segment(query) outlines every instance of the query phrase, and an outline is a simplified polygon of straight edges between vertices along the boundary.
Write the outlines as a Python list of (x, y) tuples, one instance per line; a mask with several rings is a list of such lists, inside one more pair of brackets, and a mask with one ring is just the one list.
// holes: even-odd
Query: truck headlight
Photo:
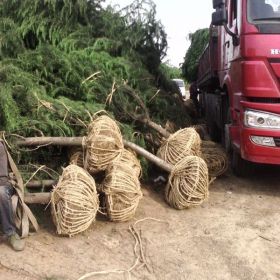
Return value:
[(275, 142), (273, 137), (269, 137), (255, 136), (251, 136), (250, 138), (252, 142), (258, 145), (273, 147), (276, 147)]
[(246, 110), (244, 114), (244, 122), (245, 126), (250, 127), (256, 128), (275, 129), (280, 129), (280, 116), (275, 114), (266, 113), (257, 111), (250, 110)]

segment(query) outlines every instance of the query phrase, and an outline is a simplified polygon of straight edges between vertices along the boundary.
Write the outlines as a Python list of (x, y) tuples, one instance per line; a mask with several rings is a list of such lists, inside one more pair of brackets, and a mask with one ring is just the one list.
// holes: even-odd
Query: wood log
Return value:
[(141, 122), (147, 125), (151, 128), (155, 130), (163, 136), (163, 137), (168, 138), (171, 134), (165, 129), (160, 125), (154, 122), (149, 119), (145, 119), (141, 120), (138, 120)]
[(49, 145), (66, 146), (81, 146), (83, 141), (83, 137), (28, 137), (30, 138), (25, 138), (17, 141), (16, 143), (17, 145), (29, 147), (30, 146), (45, 146)]
[(161, 145), (161, 141), (157, 139), (153, 139), (155, 138), (150, 134), (144, 134), (144, 137), (145, 141), (146, 141), (156, 149), (158, 149)]
[(156, 156), (139, 146), (131, 142), (124, 140), (123, 141), (126, 148), (129, 148), (136, 152), (137, 154), (142, 156), (146, 158), (148, 160), (152, 162), (161, 168), (170, 173), (173, 167), (174, 166), (168, 163)]
[(25, 194), (24, 199), (25, 203), (28, 204), (48, 204), (50, 201), (51, 197), (51, 193), (45, 192), (41, 192), (43, 193), (29, 193)]
[(51, 187), (57, 183), (57, 181), (55, 180), (35, 180), (28, 182), (26, 186), (28, 188), (34, 188), (47, 187)]
[[(17, 144), (21, 146), (43, 146), (48, 144), (50, 145), (73, 146), (81, 146), (82, 144), (83, 137), (32, 137), (23, 139), (17, 141)], [(123, 140), (125, 147), (129, 148), (133, 150), (138, 154), (144, 157), (148, 160), (152, 162), (168, 172), (171, 172), (173, 166), (149, 152), (137, 145), (131, 142), (124, 140)]]
[(136, 120), (146, 125), (155, 130), (163, 136), (163, 137), (168, 138), (170, 135), (170, 133), (160, 125), (154, 122), (150, 119), (149, 112), (145, 104), (138, 94), (134, 91), (134, 89), (127, 85), (123, 85), (121, 86), (125, 89), (124, 94), (127, 94), (131, 96), (137, 103), (142, 109), (143, 113), (142, 116), (139, 116), (135, 113), (131, 112), (127, 112), (125, 107), (123, 106), (126, 104), (119, 104), (122, 108), (123, 112), (124, 112), (134, 120)]

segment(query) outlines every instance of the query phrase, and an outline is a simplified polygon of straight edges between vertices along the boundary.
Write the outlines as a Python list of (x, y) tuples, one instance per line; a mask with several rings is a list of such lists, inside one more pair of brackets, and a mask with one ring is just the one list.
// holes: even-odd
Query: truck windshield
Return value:
[(248, 16), (249, 22), (257, 24), (265, 24), (278, 23), (279, 25), (280, 17), (280, 0), (248, 0)]

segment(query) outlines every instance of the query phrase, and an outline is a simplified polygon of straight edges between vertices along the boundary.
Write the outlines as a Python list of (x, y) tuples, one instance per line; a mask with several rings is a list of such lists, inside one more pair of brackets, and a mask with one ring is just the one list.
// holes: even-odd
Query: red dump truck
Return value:
[(238, 175), (245, 175), (250, 167), (249, 162), (271, 164), (280, 164), (280, 0), (213, 0), (213, 7), (215, 11), (212, 15), (212, 22), (210, 28), (210, 36), (209, 43), (199, 61), (199, 65), (197, 85), (202, 93), (200, 99), (202, 109), (205, 113), (208, 130), (213, 140), (221, 141), (232, 156), (232, 170)]

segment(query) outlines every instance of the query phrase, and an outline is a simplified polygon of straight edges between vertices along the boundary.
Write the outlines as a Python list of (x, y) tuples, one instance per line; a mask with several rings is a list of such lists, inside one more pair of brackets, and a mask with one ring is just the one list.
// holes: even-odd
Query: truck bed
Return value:
[(212, 88), (214, 85), (215, 87), (217, 82), (218, 84), (218, 41), (216, 36), (215, 35), (216, 32), (210, 26), (210, 39), (208, 44), (201, 56), (199, 60), (198, 72), (197, 81), (198, 87), (203, 90), (207, 90), (208, 88)]

